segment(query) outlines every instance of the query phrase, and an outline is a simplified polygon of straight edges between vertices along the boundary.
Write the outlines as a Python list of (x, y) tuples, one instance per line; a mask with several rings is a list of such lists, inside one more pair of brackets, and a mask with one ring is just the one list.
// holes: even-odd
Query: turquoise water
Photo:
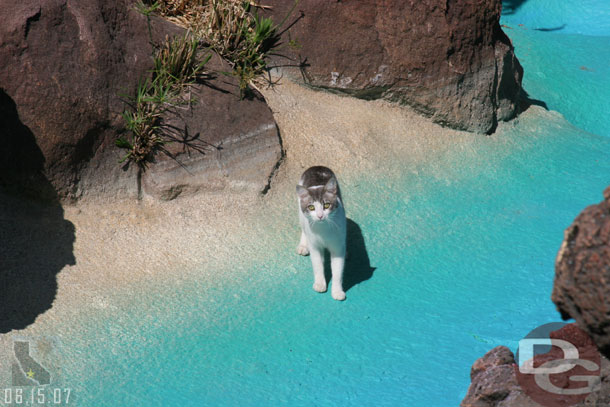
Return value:
[[(532, 98), (540, 99), (569, 118), (578, 128), (556, 113), (536, 109), (527, 113), (501, 134), (482, 138), (475, 145), (439, 155), (425, 165), (407, 169), (398, 177), (371, 174), (342, 183), (349, 217), (360, 227), (373, 274), (350, 289), (343, 304), (313, 292), (309, 260), (293, 254), (299, 231), (291, 197), (280, 204), (273, 220), (260, 219), (260, 229), (270, 228), (257, 246), (267, 260), (249, 261), (247, 250), (231, 267), (228, 279), (183, 281), (172, 284), (145, 283), (117, 302), (118, 309), (91, 316), (78, 327), (77, 335), (62, 337), (62, 384), (72, 388), (73, 401), (83, 406), (457, 406), (467, 391), (471, 363), (491, 348), (503, 344), (515, 349), (517, 341), (538, 325), (560, 319), (550, 300), (555, 257), (566, 227), (585, 206), (601, 200), (603, 188), (610, 184), (610, 133), (600, 114), (602, 94), (597, 92), (598, 79), (577, 67), (578, 93), (561, 76), (558, 65), (575, 58), (547, 49), (550, 45), (578, 55), (593, 37), (581, 33), (541, 32), (517, 28), (521, 14), (529, 26), (547, 22), (530, 19), (537, 1), (531, 0), (503, 20), (514, 28), (506, 31), (512, 37), (526, 72), (525, 85)], [(361, 262), (367, 258), (360, 253), (354, 256)]]
[(560, 319), (550, 300), (554, 261), (565, 228), (587, 204), (601, 200), (601, 190), (610, 183), (610, 139), (581, 131), (556, 114), (541, 112), (523, 117), (499, 139), (487, 136), (473, 147), (442, 155), (410, 175), (382, 180), (376, 175), (343, 185), (349, 216), (360, 226), (374, 274), (349, 290), (344, 304), (313, 292), (309, 260), (293, 254), (298, 232), (293, 210), (278, 212), (280, 227), (260, 242), (260, 250), (267, 250), (269, 261), (251, 264), (245, 257), (235, 262), (229, 281), (194, 281), (165, 285), (142, 285), (119, 304), (119, 311), (92, 317), (81, 327), (82, 335), (64, 339), (62, 348), (66, 353), (62, 380), (73, 388), (73, 399), (86, 406), (128, 405), (139, 406), (334, 406), (338, 405), (423, 406), (457, 406), (466, 393), (472, 361), (500, 343), (515, 348), (517, 341), (538, 325)]
[[(583, 0), (576, 2), (559, 0), (504, 1), (505, 11), (501, 20), (504, 30), (513, 42), (517, 56), (524, 67), (523, 86), (532, 98), (545, 102), (549, 108), (560, 112), (572, 123), (592, 133), (610, 136), (610, 119), (608, 121), (610, 85), (610, 2), (603, 0)], [(523, 3), (515, 9), (509, 5)]]

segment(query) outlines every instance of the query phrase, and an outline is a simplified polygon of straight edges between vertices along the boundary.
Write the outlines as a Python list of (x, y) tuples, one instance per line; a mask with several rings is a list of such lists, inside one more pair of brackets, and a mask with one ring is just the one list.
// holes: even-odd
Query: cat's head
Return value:
[(337, 180), (332, 176), (325, 185), (315, 186), (307, 188), (301, 185), (297, 185), (296, 189), (300, 204), (301, 210), (307, 219), (314, 222), (324, 221), (334, 212), (341, 203), (338, 197), (338, 189)]

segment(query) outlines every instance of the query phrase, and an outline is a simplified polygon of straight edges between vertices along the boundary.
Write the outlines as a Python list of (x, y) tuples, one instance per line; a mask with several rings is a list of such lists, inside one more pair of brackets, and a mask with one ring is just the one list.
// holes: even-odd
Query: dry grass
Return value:
[(184, 28), (193, 30), (195, 32), (199, 32), (198, 28), (199, 22), (205, 20), (204, 16), (206, 8), (207, 1), (201, 0), (161, 0), (157, 1), (145, 0), (148, 4), (157, 6), (156, 11), (162, 16)]
[(152, 9), (169, 20), (189, 30), (223, 58), (230, 63), (233, 69), (233, 74), (239, 78), (242, 96), (249, 85), (264, 73), (267, 67), (266, 63), (269, 52), (278, 44), (276, 34), (278, 28), (271, 19), (258, 16), (258, 10), (267, 7), (250, 1), (236, 0), (159, 0), (155, 2), (151, 0), (146, 0)]
[(183, 97), (183, 91), (203, 73), (203, 68), (210, 56), (202, 57), (202, 45), (207, 45), (232, 65), (234, 75), (238, 77), (241, 97), (245, 96), (249, 86), (265, 72), (268, 54), (277, 44), (277, 27), (270, 18), (259, 17), (257, 11), (260, 6), (248, 1), (238, 0), (140, 0), (136, 5), (136, 9), (148, 17), (155, 12), (188, 30), (183, 38), (166, 39), (160, 46), (155, 45), (158, 50), (154, 58), (153, 79), (140, 82), (135, 96), (124, 98), (130, 108), (122, 113), (129, 134), (117, 138), (116, 145), (128, 151), (123, 160), (134, 162), (143, 170), (157, 150), (161, 149), (165, 141), (162, 135), (162, 116), (173, 106), (188, 102)]
[(177, 94), (181, 93), (183, 88), (194, 83), (204, 72), (204, 67), (210, 58), (211, 54), (202, 58), (199, 48), (200, 44), (199, 40), (195, 38), (188, 32), (182, 37), (176, 37), (170, 40), (167, 36), (164, 43), (158, 51), (154, 61), (154, 71), (155, 79), (174, 87)]
[(251, 17), (244, 3), (243, 2), (227, 0), (210, 0), (199, 31), (198, 32), (221, 55), (229, 55), (237, 50), (242, 42), (247, 29), (251, 26)]

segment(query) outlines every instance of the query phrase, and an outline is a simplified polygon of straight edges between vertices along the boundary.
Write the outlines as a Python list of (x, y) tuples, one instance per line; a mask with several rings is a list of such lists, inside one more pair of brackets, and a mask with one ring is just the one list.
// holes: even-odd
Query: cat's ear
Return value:
[(309, 191), (304, 187), (300, 185), (297, 185), (296, 187), (296, 191), (299, 198), (302, 199), (303, 199), (309, 195)]
[(337, 181), (335, 177), (331, 177), (325, 186), (325, 191), (335, 194), (337, 193)]

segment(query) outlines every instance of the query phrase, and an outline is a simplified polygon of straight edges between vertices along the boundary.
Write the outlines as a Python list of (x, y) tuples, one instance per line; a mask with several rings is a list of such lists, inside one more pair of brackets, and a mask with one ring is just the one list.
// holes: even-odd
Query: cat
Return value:
[(333, 171), (326, 167), (320, 166), (312, 166), (304, 172), (296, 188), (299, 207), (299, 217), (302, 231), (297, 253), (304, 256), (310, 254), (314, 277), (313, 290), (322, 293), (327, 291), (327, 284), (324, 272), (324, 258), (325, 250), (329, 251), (331, 260), (332, 282), (331, 295), (336, 300), (343, 301), (346, 297), (343, 287), (343, 277), (346, 249), (346, 216), (337, 179)]

